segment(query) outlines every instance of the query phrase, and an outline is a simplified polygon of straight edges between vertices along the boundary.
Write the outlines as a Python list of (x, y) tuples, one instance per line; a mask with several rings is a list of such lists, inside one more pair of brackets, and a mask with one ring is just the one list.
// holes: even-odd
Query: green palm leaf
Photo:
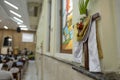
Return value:
[(86, 14), (87, 6), (89, 2), (89, 0), (86, 0), (84, 3), (84, 0), (79, 0), (79, 11), (81, 15), (84, 14)]
[(85, 5), (86, 10), (87, 8), (87, 7), (89, 0), (86, 0)]

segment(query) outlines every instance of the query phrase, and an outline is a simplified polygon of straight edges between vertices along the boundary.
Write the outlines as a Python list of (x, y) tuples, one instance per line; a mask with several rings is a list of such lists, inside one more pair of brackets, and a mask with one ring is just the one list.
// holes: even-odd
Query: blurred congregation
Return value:
[(30, 60), (34, 60), (34, 55), (32, 51), (30, 51), (26, 48), (22, 49), (24, 50), (19, 50), (17, 54), (14, 54), (13, 50), (10, 48), (7, 49), (7, 54), (0, 54), (0, 80), (20, 80), (25, 76), (23, 76), (25, 73), (28, 66), (28, 61)]

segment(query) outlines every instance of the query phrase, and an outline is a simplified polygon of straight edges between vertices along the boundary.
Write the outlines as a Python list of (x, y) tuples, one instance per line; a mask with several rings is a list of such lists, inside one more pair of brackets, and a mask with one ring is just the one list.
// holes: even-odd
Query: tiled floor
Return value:
[(37, 77), (37, 73), (35, 61), (29, 61), (29, 63), (28, 68), (26, 72), (23, 80), (38, 80)]

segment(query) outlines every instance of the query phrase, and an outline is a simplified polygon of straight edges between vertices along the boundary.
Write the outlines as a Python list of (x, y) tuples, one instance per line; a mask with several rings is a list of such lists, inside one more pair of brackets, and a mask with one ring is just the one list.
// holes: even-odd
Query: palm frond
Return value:
[(89, 0), (86, 0), (85, 5), (86, 10), (87, 8), (87, 7)]
[(87, 7), (89, 0), (86, 0), (84, 3), (84, 0), (79, 0), (79, 11), (81, 15), (84, 14), (86, 14)]

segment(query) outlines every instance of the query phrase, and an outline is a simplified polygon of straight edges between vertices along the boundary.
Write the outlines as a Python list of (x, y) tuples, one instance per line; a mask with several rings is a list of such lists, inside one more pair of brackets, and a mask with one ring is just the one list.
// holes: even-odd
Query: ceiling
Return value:
[[(31, 23), (30, 22), (30, 18), (28, 10), (28, 8), (27, 4), (30, 3), (37, 3), (41, 4), (42, 2), (42, 0), (0, 0), (0, 29), (4, 29), (4, 26), (7, 26), (9, 30), (10, 29), (15, 29), (19, 26), (23, 25), (27, 26), (28, 30), (31, 30), (34, 29), (30, 27)], [(5, 3), (5, 1), (9, 2), (13, 4), (19, 8), (18, 10)], [(13, 13), (13, 11), (21, 15), (23, 17), (19, 17), (12, 13), (11, 14), (11, 10)], [(14, 17), (16, 17), (22, 20), (23, 22), (23, 23), (20, 21), (15, 19)], [(21, 23), (22, 24), (17, 24), (17, 22)], [(37, 26), (33, 26), (35, 27)], [(35, 29), (37, 28), (34, 28)]]

